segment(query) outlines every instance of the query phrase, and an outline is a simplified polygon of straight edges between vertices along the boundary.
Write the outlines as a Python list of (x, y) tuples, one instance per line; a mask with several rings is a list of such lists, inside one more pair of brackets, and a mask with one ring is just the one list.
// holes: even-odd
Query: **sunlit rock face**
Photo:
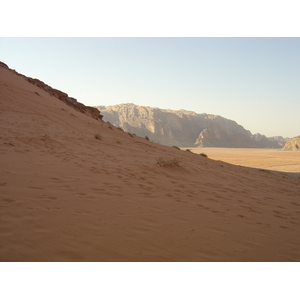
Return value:
[(109, 122), (116, 127), (120, 127), (126, 131), (130, 132), (142, 137), (148, 136), (150, 140), (155, 142), (170, 146), (189, 147), (217, 147), (266, 148), (282, 148), (285, 142), (282, 137), (268, 138), (260, 134), (252, 135), (251, 132), (245, 129), (234, 121), (216, 115), (206, 114), (198, 114), (194, 112), (182, 110), (170, 110), (136, 105), (131, 103), (110, 106), (97, 106), (103, 116), (103, 120)]
[(297, 151), (298, 150), (299, 152), (300, 148), (300, 134), (299, 136), (289, 139), (286, 143), (283, 149), (284, 150), (291, 150), (295, 151), (295, 150)]

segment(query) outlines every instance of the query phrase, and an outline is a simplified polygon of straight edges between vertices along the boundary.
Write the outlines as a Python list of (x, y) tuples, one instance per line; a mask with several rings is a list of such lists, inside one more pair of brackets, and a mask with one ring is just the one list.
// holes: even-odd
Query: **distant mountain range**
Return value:
[(282, 148), (288, 139), (280, 136), (272, 137), (267, 137), (258, 133), (253, 135), (250, 131), (245, 129), (234, 121), (222, 117), (217, 115), (207, 114), (198, 114), (192, 111), (180, 110), (170, 110), (136, 105), (131, 103), (110, 106), (96, 106), (101, 112), (104, 121), (108, 121), (115, 126), (120, 127), (126, 131), (143, 137), (147, 136), (151, 140), (168, 146), (189, 147), (223, 147), (246, 148)]

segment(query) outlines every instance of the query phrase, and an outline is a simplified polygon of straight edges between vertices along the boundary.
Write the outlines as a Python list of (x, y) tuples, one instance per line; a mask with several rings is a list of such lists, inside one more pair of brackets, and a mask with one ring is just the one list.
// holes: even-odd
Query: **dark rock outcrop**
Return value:
[(19, 76), (23, 77), (26, 80), (32, 84), (45, 91), (51, 95), (62, 101), (76, 110), (89, 116), (90, 116), (95, 119), (102, 120), (103, 117), (98, 109), (94, 107), (85, 106), (85, 105), (79, 102), (74, 98), (70, 97), (65, 93), (59, 90), (55, 89), (41, 81), (41, 80), (28, 77), (19, 73), (14, 70), (9, 69), (9, 67), (5, 64), (1, 62), (0, 63), (0, 67), (3, 67), (8, 69), (13, 72)]
[(260, 134), (252, 135), (251, 132), (245, 129), (234, 121), (219, 116), (207, 114), (198, 114), (194, 112), (182, 110), (170, 110), (134, 105), (129, 103), (112, 106), (98, 106), (102, 113), (105, 121), (109, 121), (110, 123), (127, 131), (143, 137), (147, 136), (153, 141), (169, 146), (190, 147), (225, 147), (248, 148), (281, 148), (285, 142), (283, 137), (268, 138)]
[(2, 67), (8, 69), (9, 69), (7, 65), (4, 63), (0, 61), (0, 67)]
[(296, 151), (300, 151), (300, 135), (298, 136), (297, 136), (288, 140), (285, 145), (283, 149), (283, 150)]

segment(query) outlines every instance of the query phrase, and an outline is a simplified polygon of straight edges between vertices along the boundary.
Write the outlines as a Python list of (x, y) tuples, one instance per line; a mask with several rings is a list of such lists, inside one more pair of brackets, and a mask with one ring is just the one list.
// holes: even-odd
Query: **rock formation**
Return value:
[(297, 136), (288, 140), (285, 145), (283, 149), (284, 150), (300, 150), (300, 135), (298, 136)]
[(59, 90), (55, 89), (38, 79), (34, 79), (29, 77), (27, 77), (19, 73), (14, 70), (10, 69), (7, 65), (2, 62), (0, 62), (0, 67), (2, 67), (8, 69), (18, 75), (24, 78), (29, 82), (34, 85), (40, 88), (48, 93), (53, 96), (64, 102), (68, 105), (72, 107), (76, 110), (79, 111), (96, 119), (102, 120), (103, 117), (98, 109), (94, 107), (85, 106), (84, 104), (77, 102), (77, 100), (73, 98), (68, 96), (69, 95)]
[(136, 134), (143, 137), (147, 136), (154, 141), (168, 146), (191, 147), (229, 147), (252, 148), (282, 148), (286, 140), (281, 137), (268, 138), (261, 134), (252, 135), (251, 132), (245, 129), (234, 121), (219, 116), (208, 114), (198, 114), (194, 112), (182, 110), (169, 110), (135, 105), (128, 103), (112, 106), (97, 106), (101, 111), (105, 120), (118, 127), (122, 128), (126, 131)]

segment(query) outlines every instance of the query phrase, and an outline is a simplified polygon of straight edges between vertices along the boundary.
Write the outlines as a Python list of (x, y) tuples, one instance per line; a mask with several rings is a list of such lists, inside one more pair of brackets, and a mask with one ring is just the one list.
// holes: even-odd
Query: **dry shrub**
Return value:
[(41, 138), (44, 140), (50, 139), (50, 136), (47, 134), (46, 134)]
[(95, 139), (102, 140), (103, 139), (101, 135), (99, 134), (94, 134)]
[(200, 155), (207, 158), (207, 155), (204, 153), (200, 153)]
[(268, 170), (264, 169), (260, 169), (259, 171), (269, 173), (271, 174), (272, 172)]
[(173, 160), (164, 160), (166, 159), (159, 157), (161, 158), (156, 159), (157, 165), (161, 167), (162, 167), (178, 166), (178, 167), (180, 166), (179, 163), (178, 159), (174, 158)]

